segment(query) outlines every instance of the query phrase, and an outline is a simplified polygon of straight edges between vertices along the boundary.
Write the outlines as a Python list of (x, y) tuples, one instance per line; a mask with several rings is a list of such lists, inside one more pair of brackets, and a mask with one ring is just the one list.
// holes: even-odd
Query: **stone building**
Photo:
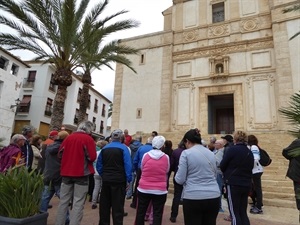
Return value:
[(282, 10), (300, 2), (293, 0), (173, 0), (173, 5), (163, 12), (164, 22), (164, 31), (120, 40), (120, 44), (128, 45), (139, 49), (141, 54), (130, 57), (137, 74), (124, 66), (117, 64), (113, 105), (112, 128), (128, 129), (132, 134), (139, 132), (148, 135), (154, 129), (173, 141), (174, 148), (188, 129), (196, 127), (200, 129), (202, 136), (206, 139), (213, 134), (219, 138), (222, 134), (231, 134), (235, 130), (243, 130), (258, 137), (260, 146), (267, 149), (273, 160), (272, 165), (266, 168), (263, 178), (264, 204), (288, 207), (295, 207), (293, 190), (291, 181), (285, 178), (288, 161), (281, 156), (281, 152), (294, 138), (287, 133), (289, 125), (279, 113), (278, 109), (287, 105), (291, 95), (300, 90), (300, 37), (288, 40), (300, 30), (300, 15), (299, 11), (284, 14)]
[(164, 20), (164, 31), (121, 40), (121, 43), (135, 47), (140, 50), (140, 54), (130, 57), (137, 72), (136, 74), (129, 69), (121, 65), (117, 65), (114, 98), (114, 107), (112, 121), (112, 127), (126, 128), (133, 133), (139, 131), (146, 133), (156, 130), (160, 132), (171, 132), (184, 131), (192, 127), (200, 127), (202, 134), (220, 134), (231, 133), (235, 130), (240, 129), (251, 132), (266, 133), (276, 133), (287, 129), (287, 125), (278, 112), (278, 108), (285, 106), (291, 95), (300, 90), (300, 69), (299, 58), (300, 46), (299, 37), (289, 40), (299, 29), (300, 17), (299, 12), (295, 12), (283, 14), (282, 10), (298, 1), (286, 0), (182, 0), (173, 0), (173, 5), (163, 12)]

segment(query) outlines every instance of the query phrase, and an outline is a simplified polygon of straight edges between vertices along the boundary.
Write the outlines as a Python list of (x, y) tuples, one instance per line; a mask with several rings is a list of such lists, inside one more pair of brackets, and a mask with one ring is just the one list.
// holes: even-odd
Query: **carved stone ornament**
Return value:
[(248, 32), (259, 29), (259, 26), (260, 24), (258, 19), (251, 19), (247, 20), (241, 21), (241, 25), (240, 26), (241, 32)]
[(226, 24), (224, 25), (217, 26), (211, 27), (210, 27), (208, 31), (209, 33), (209, 35), (207, 36), (212, 37), (216, 37), (224, 35), (228, 35), (229, 33), (229, 28), (228, 24)]
[(188, 32), (184, 32), (183, 34), (184, 40), (188, 42), (191, 41), (195, 40), (197, 35), (197, 31), (190, 31)]

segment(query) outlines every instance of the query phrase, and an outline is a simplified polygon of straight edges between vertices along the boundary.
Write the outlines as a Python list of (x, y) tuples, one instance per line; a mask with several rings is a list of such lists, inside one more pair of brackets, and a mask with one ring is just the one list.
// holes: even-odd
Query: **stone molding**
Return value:
[(184, 60), (197, 58), (202, 57), (207, 57), (217, 55), (226, 55), (230, 53), (239, 52), (243, 52), (262, 49), (273, 48), (274, 44), (271, 36), (267, 38), (263, 38), (252, 40), (243, 41), (235, 43), (223, 44), (218, 45), (214, 46), (210, 46), (201, 48), (195, 48), (190, 50), (177, 52), (173, 53), (173, 61), (180, 61)]

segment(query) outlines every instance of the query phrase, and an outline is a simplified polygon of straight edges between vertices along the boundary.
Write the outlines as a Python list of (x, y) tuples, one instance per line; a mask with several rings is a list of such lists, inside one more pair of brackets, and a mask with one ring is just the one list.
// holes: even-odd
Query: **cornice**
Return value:
[(188, 50), (179, 51), (177, 52), (173, 52), (173, 61), (178, 61), (202, 57), (208, 57), (218, 55), (224, 55), (235, 52), (242, 52), (255, 50), (262, 49), (270, 48), (274, 47), (273, 41), (273, 37), (268, 37), (264, 38), (260, 38), (252, 40), (248, 40), (237, 42), (233, 42), (225, 44), (220, 44), (203, 47), (196, 48)]

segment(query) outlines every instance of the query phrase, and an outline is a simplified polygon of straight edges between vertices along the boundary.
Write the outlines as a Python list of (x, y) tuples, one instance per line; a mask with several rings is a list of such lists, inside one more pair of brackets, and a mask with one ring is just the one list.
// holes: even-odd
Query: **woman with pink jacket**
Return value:
[(153, 149), (148, 152), (144, 154), (142, 161), (141, 169), (142, 173), (138, 188), (138, 200), (135, 225), (144, 225), (144, 220), (147, 209), (150, 202), (152, 201), (153, 209), (153, 225), (162, 225), (162, 220), (164, 207), (167, 197), (167, 181), (169, 169), (169, 157), (164, 153), (161, 150), (165, 142), (165, 138), (162, 136), (157, 136), (153, 138), (152, 145)]

